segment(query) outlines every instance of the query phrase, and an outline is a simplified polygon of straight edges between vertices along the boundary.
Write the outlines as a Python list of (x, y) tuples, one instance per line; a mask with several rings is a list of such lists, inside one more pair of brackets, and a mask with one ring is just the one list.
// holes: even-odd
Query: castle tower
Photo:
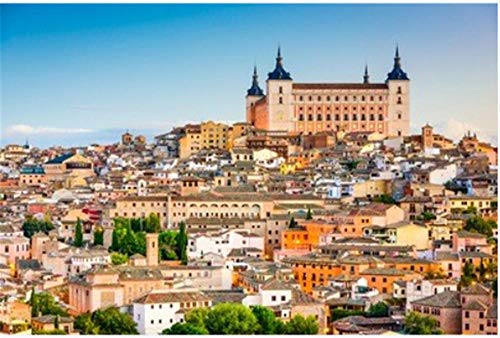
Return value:
[(150, 266), (157, 266), (159, 262), (159, 255), (158, 238), (158, 234), (156, 233), (149, 233), (147, 234), (146, 235), (146, 257), (147, 265)]
[(428, 124), (427, 124), (422, 127), (422, 135), (421, 133), (422, 141), (422, 146), (424, 150), (427, 149), (428, 149), (433, 147), (433, 127)]
[(276, 131), (288, 131), (293, 129), (293, 113), (292, 90), (293, 81), (288, 72), (284, 69), (283, 65), (280, 46), (278, 49), (275, 68), (272, 72), (268, 73), (267, 86), (267, 97), (268, 117), (267, 130)]
[(247, 123), (254, 125), (255, 119), (253, 105), (254, 107), (255, 102), (262, 98), (264, 95), (263, 90), (259, 87), (258, 80), (257, 69), (255, 65), (252, 78), (252, 83), (251, 87), (247, 90), (246, 103), (246, 111)]
[(409, 103), (410, 96), (409, 89), (409, 79), (406, 73), (402, 70), (401, 65), (398, 46), (397, 45), (394, 60), (394, 65), (392, 71), (388, 75), (386, 82), (389, 90), (388, 101), (388, 135), (393, 136), (404, 136), (409, 134), (410, 130), (410, 107)]

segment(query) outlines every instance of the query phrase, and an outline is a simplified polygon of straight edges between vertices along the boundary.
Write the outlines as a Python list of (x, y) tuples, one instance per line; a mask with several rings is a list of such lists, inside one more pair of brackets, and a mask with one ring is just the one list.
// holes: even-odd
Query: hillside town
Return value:
[(384, 83), (370, 83), (367, 67), (361, 84), (304, 84), (292, 82), (279, 49), (275, 69), (268, 74), (266, 91), (260, 88), (256, 68), (246, 95), (246, 120), (235, 124), (207, 121), (175, 127), (151, 139), (125, 131), (115, 143), (66, 148), (60, 146), (43, 149), (28, 144), (9, 144), (0, 149), (0, 331), (4, 334), (465, 334), (497, 334), (497, 195), (497, 148), (470, 131), (457, 141), (438, 133), (427, 123), (415, 134), (410, 133), (409, 82), (397, 48), (392, 69)]

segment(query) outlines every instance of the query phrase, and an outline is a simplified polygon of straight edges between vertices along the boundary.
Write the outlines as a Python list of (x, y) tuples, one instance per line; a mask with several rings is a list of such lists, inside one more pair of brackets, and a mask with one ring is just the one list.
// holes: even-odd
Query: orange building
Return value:
[(407, 271), (393, 268), (370, 268), (361, 272), (360, 276), (365, 278), (368, 283), (368, 287), (377, 289), (381, 293), (388, 294), (392, 294), (393, 290), (393, 283), (396, 281), (407, 281), (415, 279), (422, 279), (423, 277), (419, 274), (411, 271)]
[(282, 249), (306, 249), (311, 250), (319, 246), (319, 240), (321, 235), (330, 233), (336, 231), (336, 225), (322, 221), (308, 220), (296, 228), (289, 228), (282, 231)]
[(328, 285), (328, 280), (333, 277), (338, 276), (341, 272), (341, 268), (337, 261), (331, 258), (331, 256), (325, 255), (311, 254), (299, 257), (289, 257), (284, 259), (283, 262), (290, 264), (292, 268), (292, 272), (296, 281), (298, 282), (304, 292), (311, 294), (313, 289), (318, 286), (324, 286)]

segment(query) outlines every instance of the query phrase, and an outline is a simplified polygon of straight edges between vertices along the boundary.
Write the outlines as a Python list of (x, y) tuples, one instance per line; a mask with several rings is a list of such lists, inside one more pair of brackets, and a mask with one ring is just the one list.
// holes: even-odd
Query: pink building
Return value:
[(0, 238), (0, 255), (2, 260), (7, 264), (15, 264), (17, 259), (25, 259), (29, 258), (30, 252), (29, 239), (24, 237), (14, 237), (10, 238)]

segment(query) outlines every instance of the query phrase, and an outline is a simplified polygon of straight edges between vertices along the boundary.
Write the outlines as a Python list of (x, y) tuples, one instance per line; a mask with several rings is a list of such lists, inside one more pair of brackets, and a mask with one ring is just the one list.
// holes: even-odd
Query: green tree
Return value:
[(51, 294), (46, 292), (40, 293), (32, 293), (30, 301), (32, 317), (36, 317), (42, 315), (56, 315), (67, 317), (68, 313), (56, 302), (54, 298)]
[(30, 238), (35, 234), (39, 232), (42, 232), (48, 234), (51, 230), (55, 229), (55, 226), (50, 222), (50, 218), (48, 216), (44, 217), (44, 219), (40, 221), (35, 218), (31, 216), (29, 216), (23, 224), (22, 227), (23, 232), (24, 236)]
[(123, 237), (120, 241), (120, 248), (119, 252), (123, 253), (129, 256), (131, 256), (137, 253), (139, 249), (135, 233), (132, 230), (130, 224), (130, 219), (127, 223), (125, 230), (125, 234)]
[(54, 327), (56, 330), (59, 329), (59, 324), (60, 318), (59, 320), (59, 315), (56, 315), (54, 319)]
[(331, 315), (332, 321), (334, 321), (350, 316), (364, 316), (366, 313), (364, 311), (358, 310), (352, 310), (338, 309), (334, 309), (331, 311)]
[(255, 306), (250, 309), (256, 318), (259, 326), (255, 334), (278, 334), (281, 332), (277, 332), (280, 320), (276, 318), (274, 312), (270, 309), (266, 307), (262, 306)]
[(205, 325), (210, 334), (253, 334), (258, 330), (259, 326), (256, 318), (250, 309), (241, 304), (221, 303), (216, 305), (209, 311)]
[(162, 260), (177, 260), (178, 258), (176, 251), (177, 245), (177, 233), (173, 231), (168, 230), (160, 233), (159, 236), (159, 245), (160, 255)]
[(120, 265), (124, 264), (128, 262), (128, 257), (127, 255), (116, 252), (115, 252), (111, 254), (111, 261), (113, 265)]
[(32, 329), (32, 334), (35, 335), (67, 335), (67, 333), (63, 330), (59, 329), (49, 330), (42, 330)]
[(189, 323), (176, 323), (171, 327), (162, 331), (163, 336), (164, 335), (204, 335), (208, 334), (208, 331), (203, 327), (199, 327)]
[(298, 223), (295, 220), (294, 216), (291, 216), (289, 222), (289, 228), (296, 228), (298, 227)]
[(96, 245), (103, 245), (104, 243), (104, 232), (102, 228), (100, 227), (96, 227), (94, 230), (94, 237), (93, 244)]
[(188, 261), (187, 252), (187, 247), (188, 239), (186, 231), (186, 226), (184, 222), (180, 222), (179, 227), (179, 232), (177, 233), (176, 240), (176, 245), (177, 249), (176, 252), (177, 256), (182, 262), (182, 264), (186, 265)]
[(312, 213), (311, 208), (308, 208), (306, 216), (306, 218), (304, 219), (308, 220), (312, 220), (313, 218), (313, 217)]
[(77, 247), (82, 247), (83, 245), (83, 230), (80, 218), (77, 218), (77, 221), (75, 227), (75, 236), (74, 240), (73, 245)]
[(305, 318), (300, 315), (295, 315), (286, 325), (286, 334), (299, 334), (303, 335), (308, 334), (310, 335), (317, 334), (319, 330), (319, 324), (313, 316), (309, 316)]
[(384, 194), (380, 196), (378, 196), (373, 198), (373, 202), (381, 203), (386, 204), (396, 204), (396, 203), (395, 199), (391, 196)]
[(479, 233), (485, 235), (489, 237), (493, 235), (493, 229), (497, 227), (497, 223), (491, 220), (487, 221), (485, 221), (482, 217), (478, 216), (474, 216), (474, 217), (469, 218), (466, 222), (464, 229), (471, 232)]
[(476, 207), (474, 206), (469, 206), (461, 212), (464, 214), (468, 214), (477, 215), (478, 213), (478, 211)]
[(136, 324), (128, 314), (122, 313), (115, 307), (109, 307), (109, 308), (97, 310), (90, 315), (86, 314), (77, 317), (75, 321), (75, 328), (81, 331), (82, 334), (119, 335), (134, 334), (138, 334)]
[(437, 216), (432, 213), (427, 211), (423, 211), (420, 216), (424, 221), (428, 221), (435, 220)]
[(85, 335), (95, 335), (99, 334), (99, 329), (94, 323), (92, 320), (92, 315), (89, 313), (85, 313), (75, 318), (74, 327), (80, 331), (80, 334)]
[(113, 251), (118, 252), (120, 249), (120, 241), (119, 234), (117, 229), (114, 229), (112, 233), (112, 243), (110, 247), (110, 251)]
[(462, 270), (463, 272), (460, 280), (460, 284), (462, 287), (466, 287), (471, 285), (472, 283), (476, 278), (476, 276), (474, 272), (474, 265), (468, 262), (466, 262)]
[(404, 321), (404, 333), (409, 334), (418, 335), (444, 334), (438, 327), (439, 323), (434, 317), (422, 315), (416, 312), (411, 312), (405, 316)]
[(371, 305), (368, 310), (366, 314), (367, 317), (384, 317), (388, 316), (389, 312), (389, 307), (386, 303), (382, 302), (377, 302), (379, 303), (373, 304)]
[(210, 309), (205, 307), (199, 307), (201, 308), (196, 308), (186, 313), (185, 318), (185, 322), (193, 325), (200, 328), (205, 328), (205, 323), (207, 322), (208, 318), (208, 314), (210, 311)]
[(148, 233), (157, 233), (161, 232), (161, 226), (160, 219), (158, 215), (154, 213), (150, 213), (148, 217), (145, 220), (144, 226), (144, 230)]

